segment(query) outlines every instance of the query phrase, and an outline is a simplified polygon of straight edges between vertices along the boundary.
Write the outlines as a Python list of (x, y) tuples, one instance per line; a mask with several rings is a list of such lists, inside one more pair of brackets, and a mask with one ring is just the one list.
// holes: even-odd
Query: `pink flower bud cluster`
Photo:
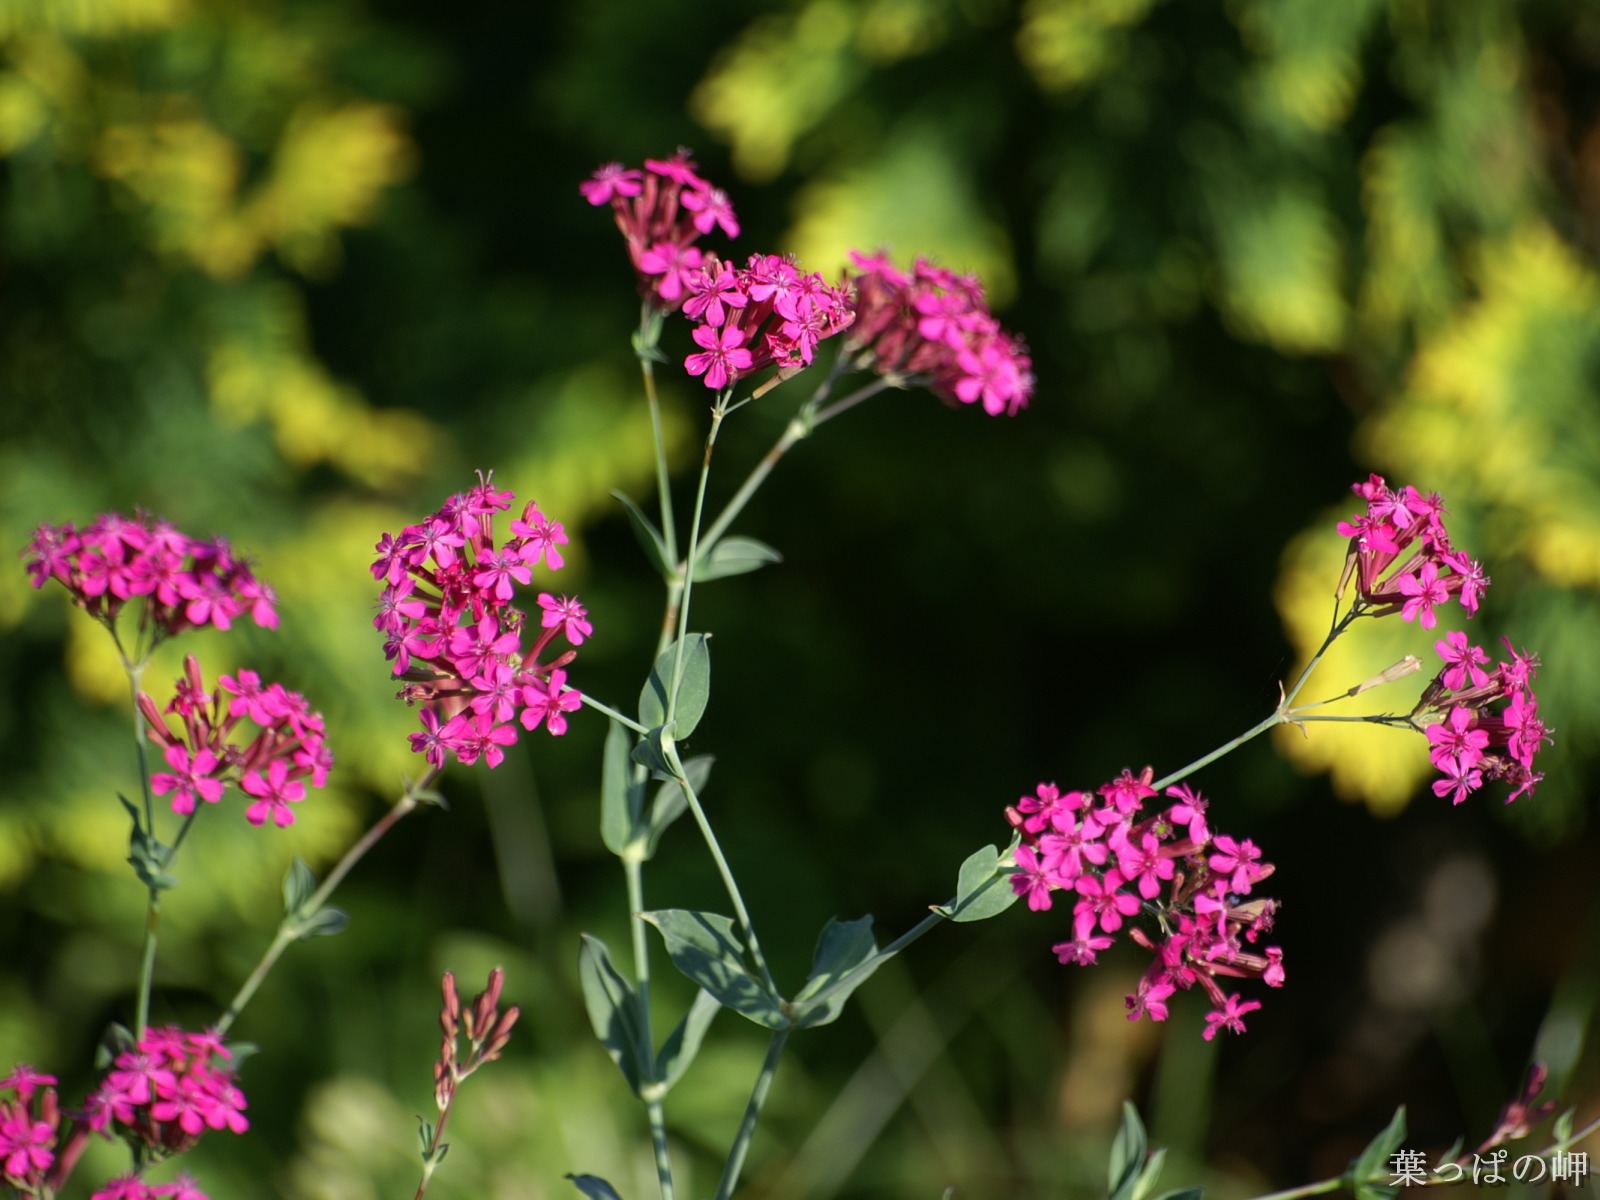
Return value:
[(215, 1032), (191, 1033), (172, 1027), (146, 1029), (136, 1044), (117, 1054), (104, 1080), (84, 1101), (87, 1128), (110, 1137), (116, 1132), (164, 1155), (187, 1152), (208, 1129), (243, 1133), (248, 1127), (245, 1096), (235, 1083), (229, 1051)]
[[(325, 786), (333, 760), (321, 714), (311, 711), (304, 697), (275, 683), (264, 685), (255, 671), (241, 670), (234, 676), (221, 676), (216, 690), (206, 691), (198, 659), (191, 655), (185, 658), (185, 675), (175, 683), (175, 695), (163, 711), (149, 695), (141, 692), (137, 699), (152, 741), (161, 747), (169, 770), (151, 775), (152, 794), (171, 797), (172, 811), (186, 816), (194, 812), (197, 799), (217, 804), (229, 783), (235, 782), (252, 800), (245, 813), (248, 822), (260, 827), (269, 817), (281, 828), (295, 821), (292, 805), (306, 798), (306, 780), (316, 789)], [(176, 715), (182, 732), (174, 732), (162, 714)]]
[[(440, 1055), (434, 1066), (436, 1104), (442, 1113), (449, 1109), (460, 1083), (482, 1066), (500, 1057), (520, 1016), (520, 1009), (514, 1005), (501, 1012), (499, 1003), (504, 981), (504, 970), (496, 966), (490, 973), (485, 991), (476, 996), (471, 1006), (462, 1007), (453, 972), (445, 972), (442, 978), (443, 1005), (440, 1015), (442, 1038)], [(461, 1053), (463, 1037), (465, 1041), (465, 1055)]]
[(684, 314), (698, 323), (691, 336), (702, 351), (687, 356), (685, 367), (690, 375), (703, 376), (706, 387), (718, 390), (771, 364), (785, 372), (799, 371), (812, 363), (818, 342), (845, 330), (853, 320), (848, 289), (830, 287), (818, 273), (802, 273), (790, 259), (775, 255), (752, 255), (745, 268), (737, 268), (712, 256), (686, 276), (689, 297), (683, 304)]
[(640, 291), (659, 311), (673, 312), (685, 301), (687, 276), (702, 264), (702, 252), (691, 243), (719, 226), (730, 239), (738, 236), (740, 229), (728, 195), (699, 176), (687, 150), (681, 149), (668, 160), (646, 160), (643, 171), (612, 162), (602, 166), (580, 186), (580, 192), (592, 206), (610, 205), (638, 277)]
[(27, 570), (36, 589), (53, 577), (69, 590), (76, 605), (110, 625), (127, 602), (142, 597), (146, 607), (144, 621), (163, 637), (208, 625), (227, 631), (234, 619), (248, 613), (258, 626), (276, 628), (275, 595), (219, 537), (204, 542), (184, 535), (168, 523), (141, 513), (133, 519), (107, 512), (79, 531), (70, 523), (38, 528), (24, 552)]
[(1366, 512), (1336, 526), (1341, 536), (1350, 538), (1350, 548), (1338, 590), (1340, 595), (1353, 575), (1360, 600), (1389, 612), (1399, 610), (1405, 621), (1418, 620), (1423, 629), (1433, 629), (1438, 620), (1434, 608), (1455, 595), (1468, 613), (1476, 613), (1480, 599), (1489, 582), (1480, 564), (1452, 546), (1442, 520), (1444, 509), (1442, 498), (1435, 492), (1425, 496), (1409, 485), (1391, 490), (1380, 475), (1372, 474), (1367, 481), (1352, 484), (1352, 490), (1368, 503)]
[(1445, 665), (1422, 695), (1413, 714), (1427, 713), (1442, 718), (1426, 727), (1431, 761), (1443, 776), (1432, 785), (1436, 796), (1450, 795), (1456, 805), (1488, 781), (1504, 780), (1513, 786), (1506, 803), (1533, 791), (1544, 775), (1532, 769), (1537, 752), (1551, 734), (1538, 714), (1538, 703), (1531, 686), (1538, 667), (1538, 657), (1514, 650), (1508, 638), (1503, 640), (1511, 662), (1495, 663), (1491, 671), (1488, 653), (1469, 642), (1466, 634), (1455, 630), (1434, 645)]
[(989, 415), (1015, 414), (1026, 407), (1033, 390), (1032, 362), (1021, 339), (1005, 332), (990, 312), (980, 282), (917, 258), (909, 275), (897, 270), (883, 253), (869, 256), (857, 251), (850, 254), (856, 269), (856, 320), (846, 340), (846, 350), (865, 368), (900, 383), (924, 385), (947, 402), (979, 403)]
[(374, 625), (386, 635), (385, 651), (406, 683), (398, 697), (422, 706), (423, 732), (410, 735), (411, 748), (439, 768), (450, 754), (467, 766), (482, 758), (492, 768), (504, 760), (504, 748), (517, 740), (514, 718), (529, 732), (543, 724), (552, 735), (566, 732), (566, 714), (581, 706), (580, 693), (567, 688), (565, 666), (575, 658), (575, 650), (562, 650), (547, 662), (539, 661), (558, 636), (575, 648), (594, 633), (578, 598), (539, 593), (540, 627), (529, 648), (522, 646), (526, 615), (512, 604), (515, 584), (528, 585), (537, 564), (557, 571), (565, 564), (558, 547), (569, 542), (565, 529), (530, 501), (510, 523), (511, 537), (497, 548), (493, 528), (494, 513), (510, 509), (515, 494), (493, 488), (491, 472), (471, 491), (451, 497), (438, 512), (395, 536), (385, 533), (378, 544), (372, 575), (385, 583)]
[[(1176, 802), (1147, 817), (1143, 812), (1145, 801), (1157, 795), (1148, 766), (1137, 777), (1127, 770), (1095, 792), (1061, 791), (1053, 784), (1043, 784), (1007, 811), (1008, 822), (1021, 833), (1012, 885), (1034, 911), (1050, 910), (1059, 892), (1072, 897), (1073, 937), (1052, 947), (1060, 962), (1090, 966), (1126, 924), (1130, 940), (1154, 955), (1135, 992), (1125, 999), (1130, 1019), (1166, 1020), (1168, 999), (1178, 990), (1200, 985), (1213, 1004), (1203, 1036), (1209, 1041), (1221, 1028), (1244, 1032), (1243, 1016), (1261, 1005), (1224, 992), (1218, 978), (1261, 978), (1272, 988), (1283, 984), (1282, 951), (1278, 948), (1250, 949), (1273, 924), (1277, 901), (1245, 898), (1274, 871), (1251, 841), (1213, 834), (1206, 825), (1206, 798), (1182, 784), (1167, 788), (1165, 796)], [(1154, 938), (1134, 921), (1142, 917), (1157, 933)]]

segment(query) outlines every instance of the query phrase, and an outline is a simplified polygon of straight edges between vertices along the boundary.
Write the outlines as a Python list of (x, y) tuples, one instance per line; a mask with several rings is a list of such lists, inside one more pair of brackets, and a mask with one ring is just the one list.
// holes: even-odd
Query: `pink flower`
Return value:
[(743, 373), (751, 369), (754, 361), (751, 351), (742, 347), (746, 334), (736, 326), (729, 325), (720, 329), (702, 324), (693, 331), (692, 336), (696, 344), (702, 347), (702, 352), (689, 355), (685, 360), (685, 368), (691, 376), (704, 376), (706, 387), (720, 391), (726, 388)]
[(1202, 1035), (1205, 1040), (1212, 1040), (1219, 1031), (1225, 1028), (1237, 1033), (1245, 1032), (1243, 1017), (1248, 1013), (1262, 1007), (1259, 1001), (1240, 1002), (1239, 994), (1232, 994), (1227, 997), (1222, 1007), (1207, 1014), (1207, 1027)]
[(1435, 650), (1448, 666), (1441, 677), (1444, 686), (1452, 690), (1463, 690), (1466, 686), (1466, 681), (1470, 677), (1473, 687), (1484, 687), (1489, 683), (1488, 674), (1481, 668), (1491, 660), (1482, 648), (1470, 644), (1467, 635), (1460, 631), (1451, 631), (1443, 639), (1435, 643)]
[(575, 598), (557, 597), (547, 594), (540, 594), (537, 600), (543, 612), (541, 616), (541, 626), (546, 629), (560, 629), (568, 642), (575, 646), (580, 645), (593, 633), (592, 624), (588, 621), (586, 610)]
[(642, 190), (642, 172), (637, 169), (624, 169), (620, 163), (612, 162), (599, 167), (590, 179), (580, 184), (580, 192), (591, 205), (600, 206), (609, 203), (615, 198), (628, 198), (638, 196)]
[(1445, 602), (1448, 598), (1448, 589), (1439, 579), (1439, 567), (1433, 562), (1425, 562), (1416, 575), (1404, 574), (1397, 578), (1396, 586), (1400, 593), (1408, 598), (1402, 606), (1402, 619), (1409, 621), (1418, 617), (1423, 629), (1431, 629), (1437, 624), (1437, 617), (1433, 610), (1434, 606)]
[(1052, 883), (1050, 875), (1032, 848), (1025, 845), (1019, 845), (1014, 854), (1019, 871), (1011, 877), (1013, 890), (1017, 895), (1026, 897), (1029, 908), (1034, 911), (1047, 911), (1051, 906)]
[(543, 721), (551, 735), (565, 734), (567, 723), (564, 714), (579, 709), (582, 703), (580, 694), (566, 689), (566, 672), (556, 669), (546, 681), (530, 684), (523, 689), (522, 700), (525, 707), (520, 716), (521, 724), (531, 732)]
[(289, 777), (289, 764), (281, 758), (275, 758), (270, 763), (265, 777), (258, 771), (252, 771), (244, 775), (240, 784), (242, 790), (258, 799), (246, 809), (246, 818), (252, 825), (261, 826), (269, 815), (278, 827), (286, 827), (294, 822), (295, 816), (290, 805), (304, 799), (305, 787), (300, 781)]
[(194, 812), (196, 795), (210, 803), (219, 802), (225, 790), (225, 783), (214, 775), (220, 764), (216, 756), (206, 749), (201, 749), (191, 758), (188, 750), (181, 744), (172, 744), (165, 749), (164, 757), (175, 773), (158, 773), (151, 776), (152, 793), (160, 797), (173, 792), (172, 809), (175, 814), (186, 815)]
[(1109, 948), (1115, 940), (1109, 936), (1092, 934), (1086, 937), (1075, 936), (1073, 940), (1055, 944), (1051, 949), (1061, 964), (1095, 965), (1097, 952)]

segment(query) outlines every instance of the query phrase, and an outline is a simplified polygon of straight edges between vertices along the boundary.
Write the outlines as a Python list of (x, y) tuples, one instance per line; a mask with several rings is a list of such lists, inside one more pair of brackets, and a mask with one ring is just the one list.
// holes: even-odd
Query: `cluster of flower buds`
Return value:
[(410, 735), (412, 748), (438, 768), (450, 753), (467, 766), (482, 758), (491, 768), (503, 761), (505, 747), (516, 742), (515, 718), (530, 732), (542, 724), (555, 736), (566, 732), (566, 714), (581, 706), (580, 694), (566, 686), (565, 669), (577, 652), (567, 648), (545, 663), (540, 658), (558, 636), (575, 648), (594, 632), (578, 599), (539, 593), (540, 631), (526, 650), (522, 644), (526, 615), (511, 604), (516, 584), (527, 585), (540, 562), (555, 571), (565, 564), (558, 548), (569, 540), (562, 526), (530, 503), (510, 522), (511, 538), (497, 548), (493, 529), (494, 513), (510, 509), (515, 494), (493, 488), (492, 472), (470, 491), (452, 497), (434, 514), (396, 536), (385, 533), (378, 544), (372, 575), (385, 583), (374, 625), (386, 634), (385, 651), (405, 684), (398, 695), (409, 703), (422, 705), (423, 732)]
[(230, 1052), (216, 1032), (193, 1033), (173, 1027), (151, 1028), (116, 1055), (104, 1080), (84, 1101), (87, 1128), (110, 1137), (117, 1132), (164, 1156), (188, 1151), (208, 1129), (243, 1133), (248, 1127), (245, 1096), (235, 1083)]
[[(480, 1067), (499, 1058), (520, 1015), (517, 1005), (500, 1011), (498, 1005), (504, 982), (504, 971), (498, 967), (491, 970), (485, 990), (466, 1008), (462, 1007), (453, 973), (447, 971), (442, 978), (443, 1007), (440, 1014), (442, 1037), (441, 1053), (434, 1067), (436, 1104), (441, 1112), (448, 1112), (459, 1083)], [(465, 1054), (460, 1044), (465, 1038)]]
[(843, 331), (853, 320), (848, 290), (830, 287), (818, 273), (802, 273), (790, 259), (775, 255), (752, 255), (743, 269), (708, 256), (702, 265), (686, 273), (685, 286), (689, 294), (682, 311), (698, 323), (691, 336), (702, 351), (688, 356), (684, 365), (691, 376), (703, 376), (706, 387), (718, 390), (769, 365), (777, 365), (782, 373), (793, 373), (811, 364), (818, 342)]
[[(1222, 1028), (1244, 1032), (1243, 1017), (1261, 1005), (1224, 992), (1217, 978), (1260, 978), (1275, 988), (1285, 981), (1280, 948), (1251, 949), (1272, 926), (1278, 902), (1248, 895), (1275, 870), (1252, 842), (1213, 834), (1206, 825), (1207, 800), (1184, 784), (1167, 788), (1165, 796), (1175, 802), (1146, 817), (1144, 801), (1157, 795), (1148, 766), (1137, 776), (1127, 770), (1092, 794), (1043, 784), (1007, 811), (1008, 822), (1021, 834), (1011, 886), (1036, 912), (1050, 909), (1058, 891), (1073, 896), (1073, 937), (1052, 947), (1061, 963), (1091, 965), (1127, 923), (1129, 939), (1154, 955), (1135, 992), (1126, 998), (1130, 1019), (1166, 1020), (1168, 997), (1199, 984), (1213, 1004), (1203, 1036), (1209, 1040)], [(1154, 938), (1135, 921), (1145, 917), (1159, 935)]]
[(1551, 733), (1538, 715), (1538, 703), (1531, 686), (1539, 664), (1536, 656), (1516, 651), (1508, 639), (1503, 639), (1510, 661), (1493, 664), (1484, 649), (1471, 644), (1466, 634), (1455, 630), (1434, 645), (1444, 665), (1424, 692), (1412, 714), (1413, 720), (1425, 714), (1438, 719), (1424, 728), (1430, 747), (1430, 759), (1443, 776), (1432, 785), (1435, 794), (1458, 804), (1487, 781), (1505, 781), (1513, 787), (1505, 803), (1533, 790), (1544, 776), (1532, 769), (1536, 755)]
[(610, 205), (638, 277), (640, 292), (660, 311), (673, 312), (686, 300), (685, 277), (702, 263), (702, 252), (691, 243), (719, 226), (727, 237), (737, 237), (740, 229), (728, 195), (699, 176), (686, 149), (665, 160), (647, 159), (643, 171), (612, 162), (601, 166), (579, 189), (591, 206)]
[[(260, 826), (269, 818), (281, 828), (296, 820), (291, 805), (305, 798), (307, 781), (316, 789), (325, 786), (333, 760), (321, 714), (311, 711), (304, 697), (275, 683), (264, 686), (256, 672), (241, 669), (236, 676), (221, 676), (217, 689), (207, 692), (198, 661), (192, 654), (185, 659), (185, 675), (176, 682), (174, 696), (163, 711), (149, 695), (141, 692), (137, 700), (151, 740), (162, 748), (169, 771), (152, 774), (151, 785), (154, 795), (171, 797), (172, 811), (183, 816), (194, 813), (197, 799), (218, 803), (229, 783), (234, 782), (252, 799), (245, 816), (252, 825)], [(173, 732), (163, 713), (177, 717), (182, 732)]]
[(1338, 533), (1350, 539), (1350, 547), (1337, 592), (1341, 596), (1353, 576), (1360, 601), (1385, 612), (1399, 611), (1405, 621), (1418, 620), (1424, 629), (1433, 629), (1437, 622), (1436, 607), (1455, 595), (1468, 613), (1474, 613), (1489, 582), (1480, 564), (1452, 546), (1443, 523), (1444, 504), (1438, 493), (1422, 494), (1410, 485), (1391, 490), (1376, 473), (1351, 487), (1368, 505), (1365, 513), (1338, 524)]
[(185, 535), (166, 522), (141, 513), (132, 519), (110, 512), (99, 516), (81, 531), (69, 523), (38, 528), (24, 552), (27, 570), (36, 589), (52, 578), (66, 586), (77, 605), (109, 626), (129, 601), (141, 597), (146, 605), (144, 622), (158, 638), (209, 625), (227, 631), (234, 619), (248, 613), (257, 625), (274, 629), (277, 624), (274, 594), (220, 537), (205, 542)]
[(1021, 339), (1005, 332), (989, 310), (979, 281), (917, 259), (909, 275), (895, 268), (884, 254), (851, 253), (856, 270), (856, 319), (846, 339), (846, 351), (863, 367), (903, 385), (925, 386), (949, 403), (980, 403), (988, 415), (1014, 414), (1026, 407), (1033, 390), (1032, 362)]

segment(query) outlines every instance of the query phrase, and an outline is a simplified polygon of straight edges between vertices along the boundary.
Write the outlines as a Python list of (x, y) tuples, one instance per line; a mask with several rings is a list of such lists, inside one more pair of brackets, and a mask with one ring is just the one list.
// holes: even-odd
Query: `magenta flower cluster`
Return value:
[(90, 1130), (109, 1137), (118, 1133), (164, 1155), (187, 1152), (208, 1129), (243, 1133), (249, 1126), (246, 1098), (235, 1082), (229, 1050), (216, 1032), (189, 1032), (171, 1026), (147, 1028), (137, 1042), (117, 1054), (101, 1084), (84, 1100), (85, 1122)]
[(57, 1140), (62, 1116), (54, 1088), (56, 1077), (38, 1072), (26, 1064), (18, 1064), (0, 1083), (0, 1183), (16, 1192), (38, 1196), (57, 1186), (71, 1169), (71, 1164), (58, 1154)]
[(538, 593), (539, 629), (530, 646), (522, 648), (527, 616), (512, 604), (516, 585), (529, 585), (536, 565), (558, 570), (565, 564), (558, 547), (569, 542), (565, 529), (530, 501), (510, 524), (511, 538), (496, 546), (493, 514), (511, 509), (515, 494), (493, 488), (492, 472), (468, 492), (451, 497), (435, 514), (395, 536), (385, 533), (378, 544), (372, 575), (385, 583), (374, 625), (386, 635), (385, 651), (405, 684), (398, 697), (422, 706), (422, 732), (410, 735), (411, 746), (437, 768), (451, 755), (468, 766), (482, 758), (491, 768), (503, 761), (504, 748), (518, 740), (514, 719), (530, 732), (542, 725), (554, 736), (566, 732), (566, 714), (581, 706), (580, 693), (567, 687), (565, 669), (577, 652), (565, 648), (548, 661), (540, 661), (558, 637), (575, 648), (594, 633), (586, 611), (577, 598)]
[(580, 192), (592, 206), (610, 206), (636, 272), (641, 293), (660, 311), (673, 312), (687, 299), (686, 277), (703, 263), (702, 252), (691, 243), (719, 227), (730, 239), (738, 236), (740, 228), (727, 194), (699, 176), (687, 150), (681, 149), (672, 157), (664, 160), (647, 159), (643, 171), (614, 162), (603, 165), (580, 186)]
[(1444, 504), (1437, 492), (1424, 495), (1411, 485), (1390, 489), (1382, 477), (1375, 474), (1351, 487), (1367, 504), (1366, 512), (1337, 525), (1338, 532), (1351, 540), (1339, 594), (1353, 575), (1360, 600), (1385, 612), (1399, 611), (1405, 621), (1418, 620), (1423, 629), (1434, 629), (1438, 619), (1434, 610), (1454, 595), (1469, 613), (1476, 613), (1480, 599), (1489, 582), (1480, 564), (1462, 551), (1453, 548), (1443, 522)]
[(917, 259), (909, 275), (895, 268), (884, 254), (851, 253), (856, 270), (856, 319), (846, 339), (846, 352), (867, 368), (885, 377), (923, 385), (948, 402), (979, 403), (989, 415), (1014, 414), (1026, 407), (1033, 390), (1032, 362), (1021, 339), (1005, 332), (989, 310), (981, 285), (974, 276), (962, 275)]
[[(1280, 948), (1252, 948), (1274, 923), (1277, 901), (1247, 896), (1274, 871), (1251, 841), (1211, 833), (1206, 820), (1207, 799), (1184, 784), (1168, 787), (1164, 796), (1174, 802), (1147, 816), (1144, 802), (1157, 795), (1148, 766), (1138, 776), (1127, 770), (1094, 792), (1068, 791), (1043, 783), (1006, 812), (1009, 823), (1021, 834), (1012, 886), (1034, 911), (1049, 911), (1060, 893), (1072, 899), (1072, 938), (1052, 947), (1062, 964), (1092, 965), (1126, 925), (1129, 939), (1154, 955), (1135, 992), (1126, 998), (1129, 1018), (1167, 1019), (1167, 1001), (1177, 990), (1200, 986), (1212, 1003), (1203, 1035), (1208, 1041), (1221, 1029), (1244, 1032), (1243, 1017), (1261, 1004), (1224, 991), (1218, 978), (1259, 978), (1274, 988), (1285, 982)], [(1157, 930), (1153, 938), (1137, 921)]]
[[(137, 697), (152, 742), (161, 747), (168, 770), (150, 776), (153, 795), (170, 797), (173, 812), (187, 817), (195, 811), (197, 799), (217, 804), (229, 783), (236, 783), (251, 800), (245, 815), (251, 825), (262, 826), (269, 817), (279, 828), (293, 824), (296, 816), (291, 806), (306, 798), (306, 782), (316, 789), (325, 786), (333, 761), (321, 714), (311, 711), (304, 697), (275, 683), (264, 685), (257, 673), (247, 670), (220, 677), (218, 688), (207, 692), (198, 661), (192, 654), (185, 659), (185, 675), (176, 682), (174, 696), (163, 711), (146, 692)], [(180, 732), (173, 731), (163, 714), (177, 717)]]
[(110, 625), (128, 601), (142, 598), (146, 606), (145, 622), (160, 638), (207, 625), (226, 631), (234, 620), (248, 613), (258, 626), (276, 628), (275, 595), (219, 537), (205, 542), (183, 534), (167, 522), (140, 513), (133, 519), (107, 512), (79, 531), (70, 523), (38, 528), (24, 552), (27, 570), (36, 589), (52, 578), (67, 588), (76, 604), (94, 617)]
[(744, 268), (736, 268), (712, 256), (685, 274), (684, 314), (697, 322), (691, 337), (702, 350), (686, 357), (685, 368), (691, 376), (703, 377), (706, 387), (721, 391), (740, 379), (773, 364), (783, 372), (795, 372), (811, 364), (818, 342), (841, 332), (853, 321), (848, 290), (828, 286), (819, 274), (801, 272), (791, 260), (775, 255), (752, 255)]
[(1539, 664), (1536, 656), (1514, 650), (1509, 639), (1503, 639), (1510, 661), (1492, 664), (1486, 651), (1470, 643), (1466, 634), (1455, 630), (1434, 645), (1444, 665), (1418, 702), (1417, 713), (1430, 710), (1443, 718), (1425, 728), (1431, 760), (1442, 776), (1432, 784), (1435, 794), (1458, 804), (1488, 781), (1504, 781), (1513, 786), (1506, 803), (1533, 791), (1544, 775), (1533, 770), (1535, 756), (1551, 734), (1538, 714), (1538, 703), (1531, 686)]

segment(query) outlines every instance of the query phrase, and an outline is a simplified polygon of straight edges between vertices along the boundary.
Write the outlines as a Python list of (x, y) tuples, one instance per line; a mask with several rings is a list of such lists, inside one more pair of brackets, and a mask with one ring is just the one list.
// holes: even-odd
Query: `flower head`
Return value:
[(490, 473), (470, 492), (451, 498), (431, 517), (379, 541), (371, 573), (384, 584), (375, 625), (386, 634), (385, 650), (404, 686), (398, 696), (421, 707), (422, 732), (410, 735), (411, 748), (439, 768), (453, 755), (458, 762), (498, 765), (517, 738), (516, 722), (531, 731), (542, 724), (554, 735), (566, 731), (566, 715), (582, 703), (577, 693), (566, 687), (564, 667), (575, 658), (575, 649), (594, 634), (588, 613), (576, 597), (536, 593), (541, 625), (526, 647), (523, 638), (532, 632), (523, 610), (513, 605), (519, 588), (531, 585), (535, 566), (557, 571), (565, 564), (558, 548), (569, 543), (565, 529), (531, 502), (509, 523), (511, 537), (496, 544), (494, 514), (510, 510), (515, 496), (493, 488)]

